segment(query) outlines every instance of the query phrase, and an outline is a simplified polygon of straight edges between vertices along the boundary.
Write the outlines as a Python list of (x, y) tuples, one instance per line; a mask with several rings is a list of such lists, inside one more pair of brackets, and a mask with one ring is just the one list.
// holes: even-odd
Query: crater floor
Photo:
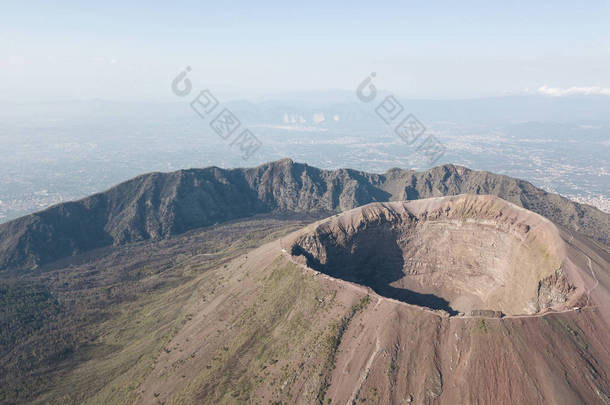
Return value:
[(334, 277), (370, 287), (380, 295), (436, 310), (444, 310), (453, 316), (459, 313), (472, 314), (495, 310), (496, 315), (535, 314), (550, 308), (560, 309), (566, 306), (575, 289), (568, 279), (564, 268), (565, 246), (557, 228), (545, 218), (493, 196), (460, 195), (407, 202), (375, 203), (354, 209), (312, 225), (292, 241), (290, 253), (296, 258), (303, 257), (309, 267)]

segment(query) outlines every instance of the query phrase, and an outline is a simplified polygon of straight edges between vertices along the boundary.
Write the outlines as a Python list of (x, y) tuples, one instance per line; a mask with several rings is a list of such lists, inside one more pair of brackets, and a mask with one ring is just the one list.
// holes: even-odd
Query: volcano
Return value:
[(524, 181), (450, 165), (419, 172), (395, 169), (379, 175), (345, 169), (325, 171), (285, 159), (248, 169), (205, 168), (144, 175), (77, 202), (70, 202), (0, 225), (0, 403), (123, 404), (287, 404), (610, 404), (610, 215), (538, 189)]

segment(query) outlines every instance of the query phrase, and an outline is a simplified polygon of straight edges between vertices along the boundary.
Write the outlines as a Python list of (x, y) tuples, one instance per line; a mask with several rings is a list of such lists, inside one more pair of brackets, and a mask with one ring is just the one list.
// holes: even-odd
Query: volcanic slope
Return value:
[(223, 284), (193, 303), (187, 311), (193, 316), (171, 339), (138, 389), (138, 403), (333, 403), (450, 404), (463, 403), (610, 404), (610, 358), (608, 350), (610, 289), (608, 253), (587, 239), (560, 228), (540, 216), (492, 196), (463, 195), (417, 201), (372, 204), (317, 222), (232, 260), (222, 272)]

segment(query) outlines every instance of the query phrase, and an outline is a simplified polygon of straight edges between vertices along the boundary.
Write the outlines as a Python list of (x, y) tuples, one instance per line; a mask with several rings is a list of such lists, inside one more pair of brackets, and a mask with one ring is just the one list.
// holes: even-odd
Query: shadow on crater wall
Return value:
[(403, 253), (397, 242), (397, 238), (393, 230), (383, 225), (358, 234), (345, 246), (338, 245), (329, 238), (320, 242), (326, 250), (327, 263), (322, 263), (313, 255), (298, 244), (293, 245), (291, 252), (293, 256), (304, 256), (309, 267), (330, 276), (340, 279), (370, 287), (380, 295), (407, 303), (429, 308), (435, 310), (444, 310), (453, 316), (459, 313), (450, 306), (448, 301), (434, 294), (424, 294), (402, 288), (398, 288), (391, 285), (392, 282), (399, 280), (406, 275), (403, 271), (404, 263)]

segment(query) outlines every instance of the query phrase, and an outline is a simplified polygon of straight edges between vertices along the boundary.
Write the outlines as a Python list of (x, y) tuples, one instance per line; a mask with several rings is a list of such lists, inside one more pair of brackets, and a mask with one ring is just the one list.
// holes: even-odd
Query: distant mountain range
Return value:
[(252, 168), (224, 169), (215, 167), (146, 174), (127, 181), (108, 190), (74, 202), (63, 203), (0, 225), (0, 269), (29, 269), (100, 247), (122, 245), (137, 241), (166, 239), (190, 230), (262, 213), (285, 212), (339, 212), (373, 202), (408, 200), (459, 194), (491, 194), (540, 214), (572, 231), (578, 232), (606, 245), (610, 244), (610, 216), (593, 207), (577, 203), (535, 187), (527, 181), (453, 165), (444, 165), (421, 172), (410, 170), (392, 169), (380, 175), (347, 169), (323, 170), (287, 159), (283, 159)]
[[(415, 99), (396, 96), (405, 108), (422, 120), (467, 123), (494, 123), (549, 122), (559, 123), (588, 122), (609, 122), (610, 110), (610, 96), (600, 95), (554, 97), (534, 94), (530, 95), (513, 95), (464, 99)], [(241, 91), (239, 98), (223, 96), (222, 91), (214, 93), (222, 100), (224, 105), (235, 113), (246, 123), (279, 123), (284, 121), (285, 114), (300, 114), (311, 124), (314, 113), (325, 113), (328, 123), (334, 115), (338, 115), (341, 121), (363, 122), (370, 119), (379, 122), (373, 108), (392, 92), (379, 90), (376, 101), (366, 104), (358, 100), (355, 91), (330, 91), (290, 92), (255, 96), (244, 99)], [(0, 102), (0, 119), (8, 121), (54, 120), (63, 119), (78, 122), (82, 120), (106, 122), (110, 119), (120, 119), (130, 121), (144, 120), (148, 122), (177, 117), (184, 118), (192, 117), (193, 111), (182, 102), (123, 102), (98, 99), (40, 103), (12, 103)]]

